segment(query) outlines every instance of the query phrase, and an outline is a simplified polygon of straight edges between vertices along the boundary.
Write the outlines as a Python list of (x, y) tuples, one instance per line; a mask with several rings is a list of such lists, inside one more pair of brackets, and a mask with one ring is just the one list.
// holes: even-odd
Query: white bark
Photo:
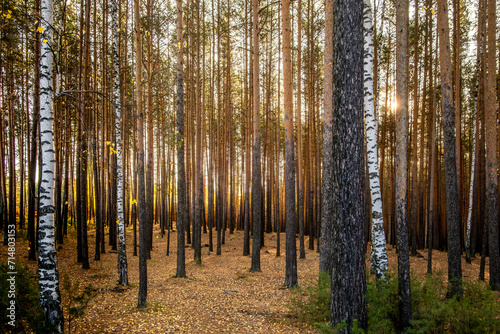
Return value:
[(377, 123), (375, 119), (373, 95), (373, 31), (371, 5), (370, 0), (364, 0), (364, 16), (363, 20), (364, 32), (364, 101), (365, 123), (367, 150), (367, 160), (369, 172), (369, 183), (371, 195), (372, 214), (371, 243), (371, 271), (374, 272), (377, 278), (383, 278), (388, 269), (388, 263), (382, 211), (382, 201), (380, 187), (377, 151)]
[(41, 307), (44, 311), (47, 322), (54, 325), (56, 332), (60, 333), (64, 331), (64, 322), (61, 303), (57, 262), (57, 255), (55, 247), (54, 220), (55, 210), (54, 201), (55, 167), (53, 121), (53, 54), (51, 48), (53, 40), (53, 4), (52, 0), (41, 0), (41, 27), (44, 28), (41, 34), (40, 82), (40, 134), (42, 157), (42, 169), (38, 215), (39, 219), (38, 248), (38, 266), (39, 286)]
[[(473, 209), (473, 192), (475, 172), (475, 166), (476, 144), (476, 122), (477, 120), (475, 116), (473, 124), (473, 138), (472, 136), (473, 148), (471, 166), (470, 186), (469, 195), (469, 205), (467, 222), (466, 233), (466, 255), (467, 259), (470, 259), (471, 255), (470, 243), (471, 233), (472, 209)], [(476, 103), (477, 105), (477, 100)]]
[(116, 168), (117, 192), (117, 207), (118, 229), (119, 244), (118, 263), (119, 284), (124, 285), (128, 285), (127, 261), (125, 239), (124, 216), (123, 207), (124, 209), (124, 196), (123, 175), (122, 148), (121, 127), (120, 129), (121, 117), (120, 88), (119, 70), (118, 39), (118, 11), (117, 0), (111, 0), (112, 10), (113, 52), (114, 74), (114, 95), (113, 97), (115, 109), (115, 122), (116, 150), (112, 153), (115, 153), (117, 161)]

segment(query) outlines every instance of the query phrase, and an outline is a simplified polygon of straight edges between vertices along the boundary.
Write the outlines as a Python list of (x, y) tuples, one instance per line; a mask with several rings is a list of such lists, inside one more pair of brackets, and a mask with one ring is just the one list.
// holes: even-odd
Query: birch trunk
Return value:
[(377, 123), (375, 116), (373, 94), (373, 30), (371, 5), (370, 0), (364, 0), (364, 95), (364, 104), (367, 156), (367, 160), (369, 172), (369, 182), (372, 211), (371, 242), (371, 271), (374, 272), (377, 278), (384, 278), (388, 268), (388, 263), (382, 211), (382, 202), (380, 186), (377, 150)]
[(38, 267), (40, 302), (48, 323), (54, 325), (56, 332), (61, 333), (65, 330), (59, 288), (59, 277), (57, 263), (57, 255), (55, 247), (55, 238), (54, 217), (55, 213), (54, 200), (54, 176), (55, 166), (53, 120), (53, 58), (52, 47), (53, 33), (52, 29), (53, 23), (53, 0), (41, 0), (41, 26), (44, 30), (41, 35), (40, 82), (40, 135), (42, 158), (42, 167), (41, 182), (39, 192), (39, 204), (38, 215), (39, 219), (38, 234)]
[(119, 242), (118, 263), (119, 284), (124, 285), (128, 285), (128, 280), (127, 261), (125, 241), (124, 210), (124, 189), (122, 152), (123, 154), (121, 131), (121, 104), (120, 89), (119, 66), (119, 57), (118, 50), (119, 46), (118, 41), (118, 11), (117, 0), (112, 0), (111, 4), (112, 8), (112, 25), (113, 37), (114, 91), (115, 120), (116, 152), (116, 177), (118, 197), (117, 199), (118, 231)]
[[(471, 263), (471, 228), (473, 205), (474, 181), (476, 170), (476, 161), (475, 157), (476, 153), (476, 130), (477, 114), (474, 118), (473, 127), (473, 134), (472, 139), (473, 145), (471, 167), (470, 183), (469, 196), (469, 206), (467, 219), (466, 234), (466, 259), (467, 263)], [(476, 99), (476, 109), (477, 111), (477, 96)]]

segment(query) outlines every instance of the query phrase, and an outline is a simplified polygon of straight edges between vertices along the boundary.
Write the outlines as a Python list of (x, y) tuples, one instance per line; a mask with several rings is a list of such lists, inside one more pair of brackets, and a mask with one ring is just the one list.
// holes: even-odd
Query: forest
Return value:
[[(141, 332), (141, 326), (152, 332), (358, 333), (419, 332), (493, 333), (500, 329), (500, 287), (498, 135), (500, 89), (497, 6), (495, 0), (130, 0), (1, 0), (0, 7), (0, 225), (3, 235), (0, 274), (6, 293), (0, 300), (3, 332)], [(458, 318), (463, 311), (468, 321), (431, 312), (436, 299)], [(313, 308), (324, 310), (320, 318), (306, 316)], [(30, 316), (26, 304), (38, 309)]]

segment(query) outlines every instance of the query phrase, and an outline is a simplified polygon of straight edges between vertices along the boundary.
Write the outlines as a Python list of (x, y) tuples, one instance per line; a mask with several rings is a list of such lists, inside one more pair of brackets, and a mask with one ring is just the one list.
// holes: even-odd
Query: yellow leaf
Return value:
[(106, 141), (106, 143), (109, 147), (110, 142), (111, 141)]
[(45, 39), (44, 38), (43, 43), (47, 43), (47, 41), (49, 40)]
[(11, 14), (13, 12), (10, 10), (8, 10), (8, 13)]
[(43, 27), (38, 27), (37, 30), (38, 33), (40, 33), (44, 31), (46, 29)]
[(11, 15), (9, 14), (7, 14), (6, 18), (9, 19), (11, 18)]

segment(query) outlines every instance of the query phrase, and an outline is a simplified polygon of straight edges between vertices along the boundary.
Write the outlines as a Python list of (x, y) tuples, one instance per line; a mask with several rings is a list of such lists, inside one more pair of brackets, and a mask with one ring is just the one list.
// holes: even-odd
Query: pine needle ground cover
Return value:
[[(202, 265), (195, 264), (191, 247), (186, 246), (186, 267), (188, 279), (175, 278), (176, 258), (176, 232), (170, 234), (170, 256), (166, 256), (167, 238), (160, 235), (158, 230), (154, 230), (154, 248), (148, 263), (148, 296), (146, 309), (137, 310), (138, 280), (138, 257), (132, 256), (133, 237), (131, 228), (127, 228), (127, 254), (129, 269), (129, 287), (117, 286), (117, 251), (112, 251), (109, 245), (99, 261), (91, 261), (89, 270), (83, 270), (76, 260), (76, 236), (72, 230), (59, 248), (58, 255), (61, 294), (64, 311), (66, 331), (71, 316), (71, 333), (321, 333), (313, 324), (327, 319), (311, 321), (290, 308), (291, 301), (297, 294), (296, 290), (283, 288), (285, 273), (284, 234), (281, 247), (282, 256), (276, 258), (276, 234), (265, 234), (265, 246), (261, 249), (262, 272), (250, 272), (251, 257), (242, 256), (243, 242), (243, 232), (236, 231), (233, 235), (226, 232), (226, 243), (223, 247), (221, 257), (208, 250), (208, 234), (202, 234)], [(301, 290), (318, 281), (319, 254), (314, 250), (306, 250), (306, 259), (298, 261), (298, 279)], [(17, 261), (20, 266), (26, 266), (32, 273), (36, 273), (37, 264), (27, 260), (28, 248), (25, 238), (19, 237), (17, 244)], [(411, 261), (413, 277), (420, 281), (424, 281), (427, 264), (426, 258), (412, 257)], [(478, 279), (480, 258), (475, 258), (470, 265), (463, 262), (465, 280)], [(446, 253), (435, 251), (434, 268), (435, 272), (446, 272), (447, 259)], [(81, 307), (77, 297), (84, 295), (90, 285), (92, 289), (91, 297), (75, 318), (75, 307)], [(397, 263), (396, 252), (389, 247), (388, 255), (391, 271)], [(93, 258), (94, 230), (89, 230), (89, 256)], [(329, 310), (327, 295), (315, 305), (323, 310)], [(445, 285), (446, 277), (437, 275), (434, 286)], [(0, 246), (0, 257), (6, 259), (7, 247)], [(429, 323), (420, 323), (421, 333), (430, 332), (424, 330)], [(385, 306), (388, 315), (391, 308), (398, 309), (395, 304)], [(487, 261), (486, 280), (489, 279)], [(486, 321), (489, 314), (485, 313), (483, 317)], [(386, 295), (391, 296), (389, 286)], [(71, 287), (66, 290), (63, 283)], [(463, 306), (463, 311), (467, 312), (467, 306)]]

